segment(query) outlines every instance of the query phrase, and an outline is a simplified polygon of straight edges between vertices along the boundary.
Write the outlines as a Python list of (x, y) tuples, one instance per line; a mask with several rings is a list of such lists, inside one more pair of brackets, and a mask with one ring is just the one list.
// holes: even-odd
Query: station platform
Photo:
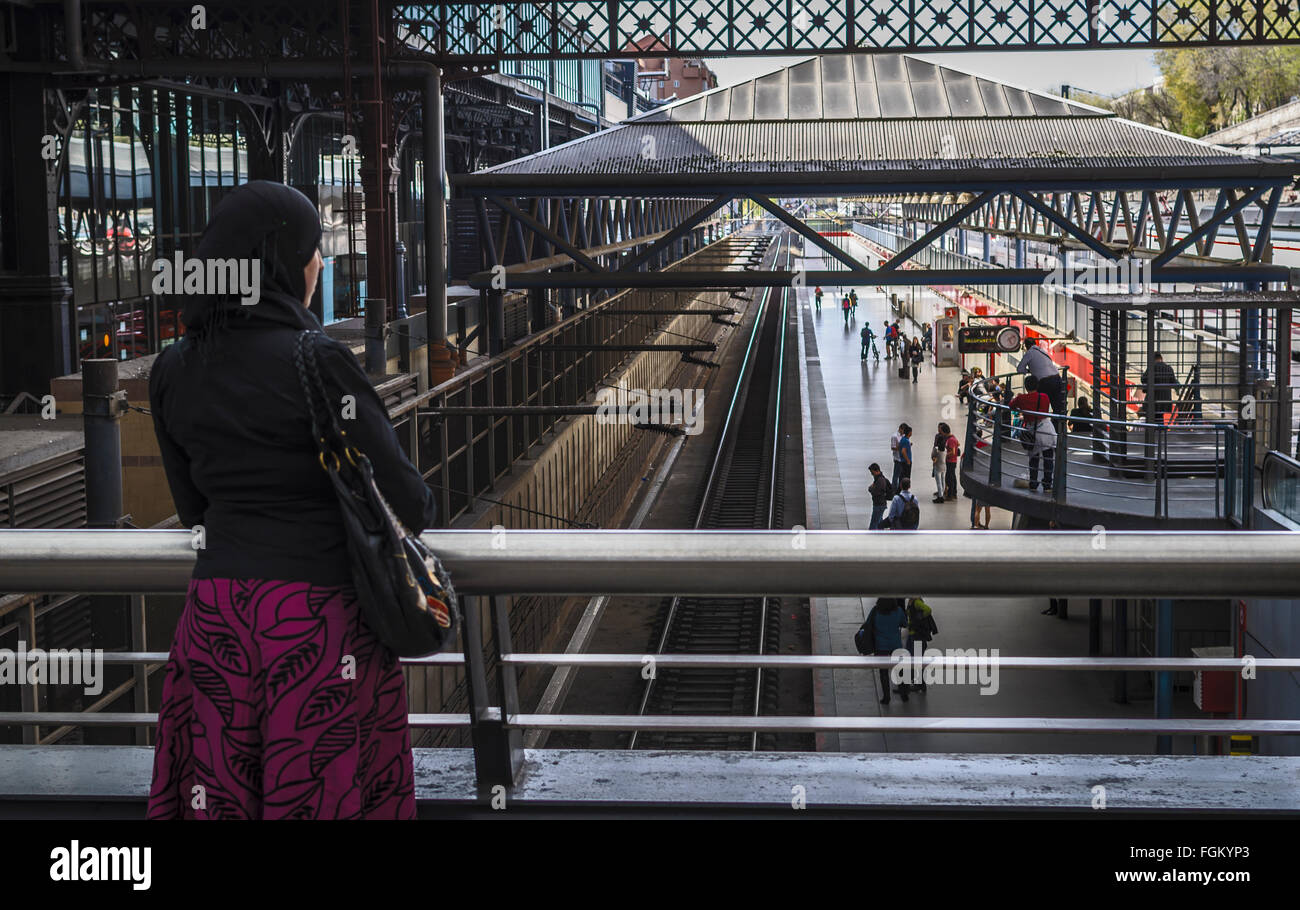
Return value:
[[(1014, 573), (1016, 562), (1031, 555), (1018, 552), (1012, 512), (993, 508), (989, 531), (970, 531), (970, 498), (935, 505), (928, 452), (939, 421), (948, 422), (958, 439), (965, 439), (966, 409), (957, 406), (956, 417), (944, 414), (944, 396), (955, 395), (961, 370), (922, 364), (917, 383), (898, 377), (895, 361), (861, 361), (859, 330), (866, 319), (878, 334), (890, 312), (888, 296), (871, 287), (858, 287), (859, 311), (846, 330), (840, 311), (828, 303), (841, 289), (827, 287), (821, 313), (815, 312), (811, 288), (800, 290), (798, 327), (804, 431), (805, 486), (810, 530), (865, 530), (870, 525), (869, 464), (875, 461), (888, 473), (892, 468), (889, 438), (902, 421), (912, 426), (918, 461), (911, 478), (921, 509), (920, 529), (1005, 536), (1007, 571)], [(928, 693), (883, 706), (876, 671), (819, 671), (815, 684), (816, 712), (821, 715), (1151, 717), (1154, 705), (1131, 691), (1127, 705), (1112, 701), (1112, 673), (1002, 673), (998, 693), (984, 696), (972, 685), (929, 686)], [(1040, 615), (1047, 598), (939, 598), (928, 599), (940, 631), (933, 648), (996, 648), (1001, 656), (1087, 656), (1088, 604), (1079, 601), (1068, 620)], [(839, 733), (819, 736), (818, 750), (854, 752), (943, 752), (1116, 753), (1141, 754), (1155, 751), (1151, 735), (1008, 735)], [(866, 592), (858, 598), (814, 598), (811, 609), (813, 654), (856, 655), (852, 638), (876, 599)], [(1189, 699), (1176, 694), (1173, 712), (1180, 717), (1196, 713)], [(941, 299), (927, 289), (916, 312), (932, 312)], [(1109, 620), (1103, 617), (1103, 640), (1110, 640)], [(925, 597), (924, 579), (917, 579), (916, 595)], [(908, 335), (920, 327), (903, 325)]]

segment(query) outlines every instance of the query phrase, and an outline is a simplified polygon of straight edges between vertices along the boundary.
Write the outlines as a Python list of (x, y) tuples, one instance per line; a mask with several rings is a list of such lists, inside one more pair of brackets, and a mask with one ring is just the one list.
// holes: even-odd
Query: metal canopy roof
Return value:
[(607, 194), (611, 192), (698, 193), (708, 187), (787, 188), (814, 185), (869, 192), (917, 187), (962, 189), (1008, 183), (1058, 189), (1220, 180), (1276, 182), (1300, 171), (1300, 163), (1240, 153), (1128, 121), (1101, 109), (1029, 91), (901, 54), (819, 56), (737, 85), (708, 92), (638, 116), (609, 129), (515, 161), (452, 179), (464, 188), (534, 194)]

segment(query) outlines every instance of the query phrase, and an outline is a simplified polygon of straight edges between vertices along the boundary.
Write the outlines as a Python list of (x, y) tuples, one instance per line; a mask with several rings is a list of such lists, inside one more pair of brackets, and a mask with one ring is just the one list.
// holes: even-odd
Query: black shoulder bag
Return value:
[(425, 656), (443, 650), (455, 637), (458, 615), (455, 591), (440, 561), (416, 535), (405, 529), (377, 487), (369, 458), (353, 445), (339, 425), (322, 382), (316, 355), (317, 330), (306, 330), (298, 335), (295, 362), (305, 397), (321, 466), (330, 478), (341, 508), (356, 593), (367, 626), (381, 643), (401, 657)]

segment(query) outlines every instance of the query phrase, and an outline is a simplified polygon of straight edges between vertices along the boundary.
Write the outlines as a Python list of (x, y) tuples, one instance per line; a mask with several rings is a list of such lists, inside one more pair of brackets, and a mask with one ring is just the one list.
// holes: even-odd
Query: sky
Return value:
[[(1151, 50), (1109, 50), (1077, 51), (1019, 51), (916, 54), (923, 59), (1035, 91), (1060, 94), (1062, 83), (1100, 95), (1115, 95), (1154, 82), (1158, 74)], [(708, 63), (718, 76), (720, 87), (747, 80), (790, 64), (809, 55), (792, 57), (753, 57), (709, 58)]]

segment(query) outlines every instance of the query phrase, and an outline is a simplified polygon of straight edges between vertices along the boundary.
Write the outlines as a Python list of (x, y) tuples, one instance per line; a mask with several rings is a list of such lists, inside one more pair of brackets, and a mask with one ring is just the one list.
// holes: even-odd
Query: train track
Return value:
[[(782, 526), (781, 401), (784, 381), (785, 329), (789, 301), (786, 289), (765, 289), (717, 450), (699, 496), (695, 529), (728, 530), (769, 529)], [(712, 598), (677, 597), (665, 600), (653, 639), (656, 654), (759, 654), (779, 648), (781, 621), (779, 599), (762, 597)], [(684, 714), (750, 716), (774, 712), (779, 696), (775, 671), (708, 669), (693, 670), (661, 669), (645, 684), (639, 710), (642, 715)], [(763, 744), (757, 734), (637, 732), (632, 735), (628, 748), (683, 749), (756, 749)], [(784, 235), (769, 247), (767, 263), (790, 262), (790, 246)]]

